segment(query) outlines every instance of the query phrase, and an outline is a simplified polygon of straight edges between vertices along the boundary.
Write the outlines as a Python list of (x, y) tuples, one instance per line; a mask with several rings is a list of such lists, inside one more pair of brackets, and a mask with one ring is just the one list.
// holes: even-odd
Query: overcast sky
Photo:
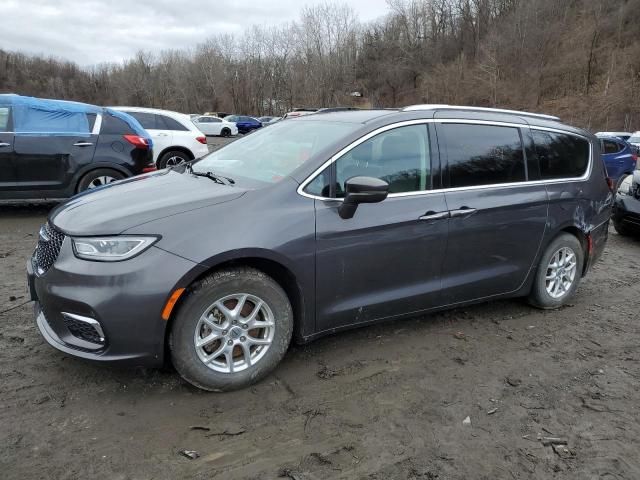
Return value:
[[(296, 19), (303, 5), (321, 3), (316, 0), (254, 0), (250, 2), (239, 0), (0, 0), (0, 16), (3, 20), (0, 44), (0, 48), (28, 53), (50, 55), (75, 61), (84, 66), (105, 62), (119, 62), (134, 55), (140, 49), (156, 52), (170, 48), (189, 48), (217, 33), (240, 33), (253, 24), (264, 25), (275, 25)], [(349, 0), (344, 2), (352, 7), (361, 21), (373, 20), (385, 14), (387, 10), (385, 0)]]

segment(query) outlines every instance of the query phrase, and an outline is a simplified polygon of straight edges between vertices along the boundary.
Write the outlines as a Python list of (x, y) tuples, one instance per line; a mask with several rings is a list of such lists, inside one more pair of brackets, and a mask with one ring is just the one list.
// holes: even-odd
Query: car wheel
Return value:
[(227, 391), (241, 388), (256, 382), (272, 371), (285, 355), (292, 337), (293, 325), (293, 313), (288, 297), (278, 283), (261, 271), (250, 268), (233, 268), (219, 271), (201, 280), (192, 288), (176, 315), (170, 333), (170, 350), (174, 367), (186, 381), (202, 389), (212, 391)]
[(580, 282), (584, 261), (584, 255), (581, 243), (575, 236), (565, 233), (557, 237), (546, 249), (540, 260), (530, 295), (528, 300), (533, 305), (539, 308), (548, 309), (558, 308), (567, 302), (574, 294)]
[(80, 181), (78, 185), (77, 192), (81, 192), (88, 189), (92, 189), (104, 186), (126, 177), (120, 172), (110, 169), (96, 169), (85, 174)]
[(161, 156), (158, 161), (157, 165), (159, 169), (175, 166), (182, 164), (191, 160), (188, 154), (181, 151), (168, 151)]
[(225, 127), (226, 128), (223, 128), (221, 132), (221, 136), (225, 137), (229, 137), (231, 136), (231, 132), (230, 129)]

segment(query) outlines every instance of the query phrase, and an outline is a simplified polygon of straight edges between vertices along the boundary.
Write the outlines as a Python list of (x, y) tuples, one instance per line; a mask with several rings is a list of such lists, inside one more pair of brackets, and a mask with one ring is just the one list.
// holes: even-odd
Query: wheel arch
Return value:
[(582, 247), (584, 259), (582, 269), (581, 276), (585, 275), (588, 268), (589, 262), (588, 262), (590, 254), (590, 234), (579, 227), (575, 225), (567, 225), (557, 231), (555, 235), (551, 237), (547, 245), (547, 246), (556, 238), (563, 233), (567, 233), (572, 235), (577, 238), (580, 243)]
[(182, 287), (186, 289), (174, 307), (166, 323), (164, 336), (165, 358), (167, 358), (169, 336), (175, 317), (188, 293), (192, 285), (215, 272), (228, 268), (239, 267), (250, 267), (261, 271), (269, 276), (281, 286), (287, 295), (292, 307), (294, 319), (294, 339), (302, 341), (302, 328), (305, 323), (308, 310), (305, 301), (303, 290), (294, 273), (281, 262), (264, 256), (249, 255), (220, 261), (214, 265), (203, 269), (201, 265), (196, 269), (183, 277), (174, 289)]
[(132, 176), (131, 172), (117, 164), (103, 163), (91, 163), (81, 170), (76, 174), (73, 181), (74, 189), (74, 193), (79, 193), (80, 184), (85, 177), (92, 172), (98, 170), (106, 169), (115, 171), (124, 175), (124, 179)]
[(164, 149), (158, 154), (157, 159), (160, 160), (160, 158), (168, 152), (173, 151), (178, 151), (187, 154), (190, 158), (192, 161), (195, 157), (191, 150), (186, 147), (182, 146), (170, 146)]

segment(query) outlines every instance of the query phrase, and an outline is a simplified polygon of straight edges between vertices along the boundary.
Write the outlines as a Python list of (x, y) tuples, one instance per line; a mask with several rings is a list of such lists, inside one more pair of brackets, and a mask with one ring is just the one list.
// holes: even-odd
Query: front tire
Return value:
[(539, 308), (546, 309), (553, 309), (561, 307), (575, 294), (581, 278), (584, 262), (584, 254), (582, 245), (576, 237), (564, 232), (551, 242), (540, 259), (531, 292), (528, 298), (529, 303)]
[(177, 313), (170, 334), (169, 345), (174, 366), (184, 379), (198, 388), (210, 391), (229, 391), (245, 387), (258, 381), (270, 373), (284, 357), (292, 337), (293, 327), (293, 312), (287, 295), (277, 282), (263, 272), (252, 268), (242, 267), (226, 269), (216, 272), (195, 284)]

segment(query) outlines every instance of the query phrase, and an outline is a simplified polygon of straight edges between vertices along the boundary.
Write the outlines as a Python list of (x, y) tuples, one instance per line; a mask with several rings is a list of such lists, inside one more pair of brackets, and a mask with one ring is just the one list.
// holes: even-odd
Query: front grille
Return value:
[(89, 323), (75, 319), (63, 314), (63, 318), (65, 325), (71, 334), (76, 337), (87, 342), (102, 345), (104, 344), (104, 339), (98, 331)]
[(34, 257), (36, 270), (39, 275), (45, 274), (55, 262), (59, 254), (65, 235), (54, 228), (47, 222), (40, 229), (38, 242)]

